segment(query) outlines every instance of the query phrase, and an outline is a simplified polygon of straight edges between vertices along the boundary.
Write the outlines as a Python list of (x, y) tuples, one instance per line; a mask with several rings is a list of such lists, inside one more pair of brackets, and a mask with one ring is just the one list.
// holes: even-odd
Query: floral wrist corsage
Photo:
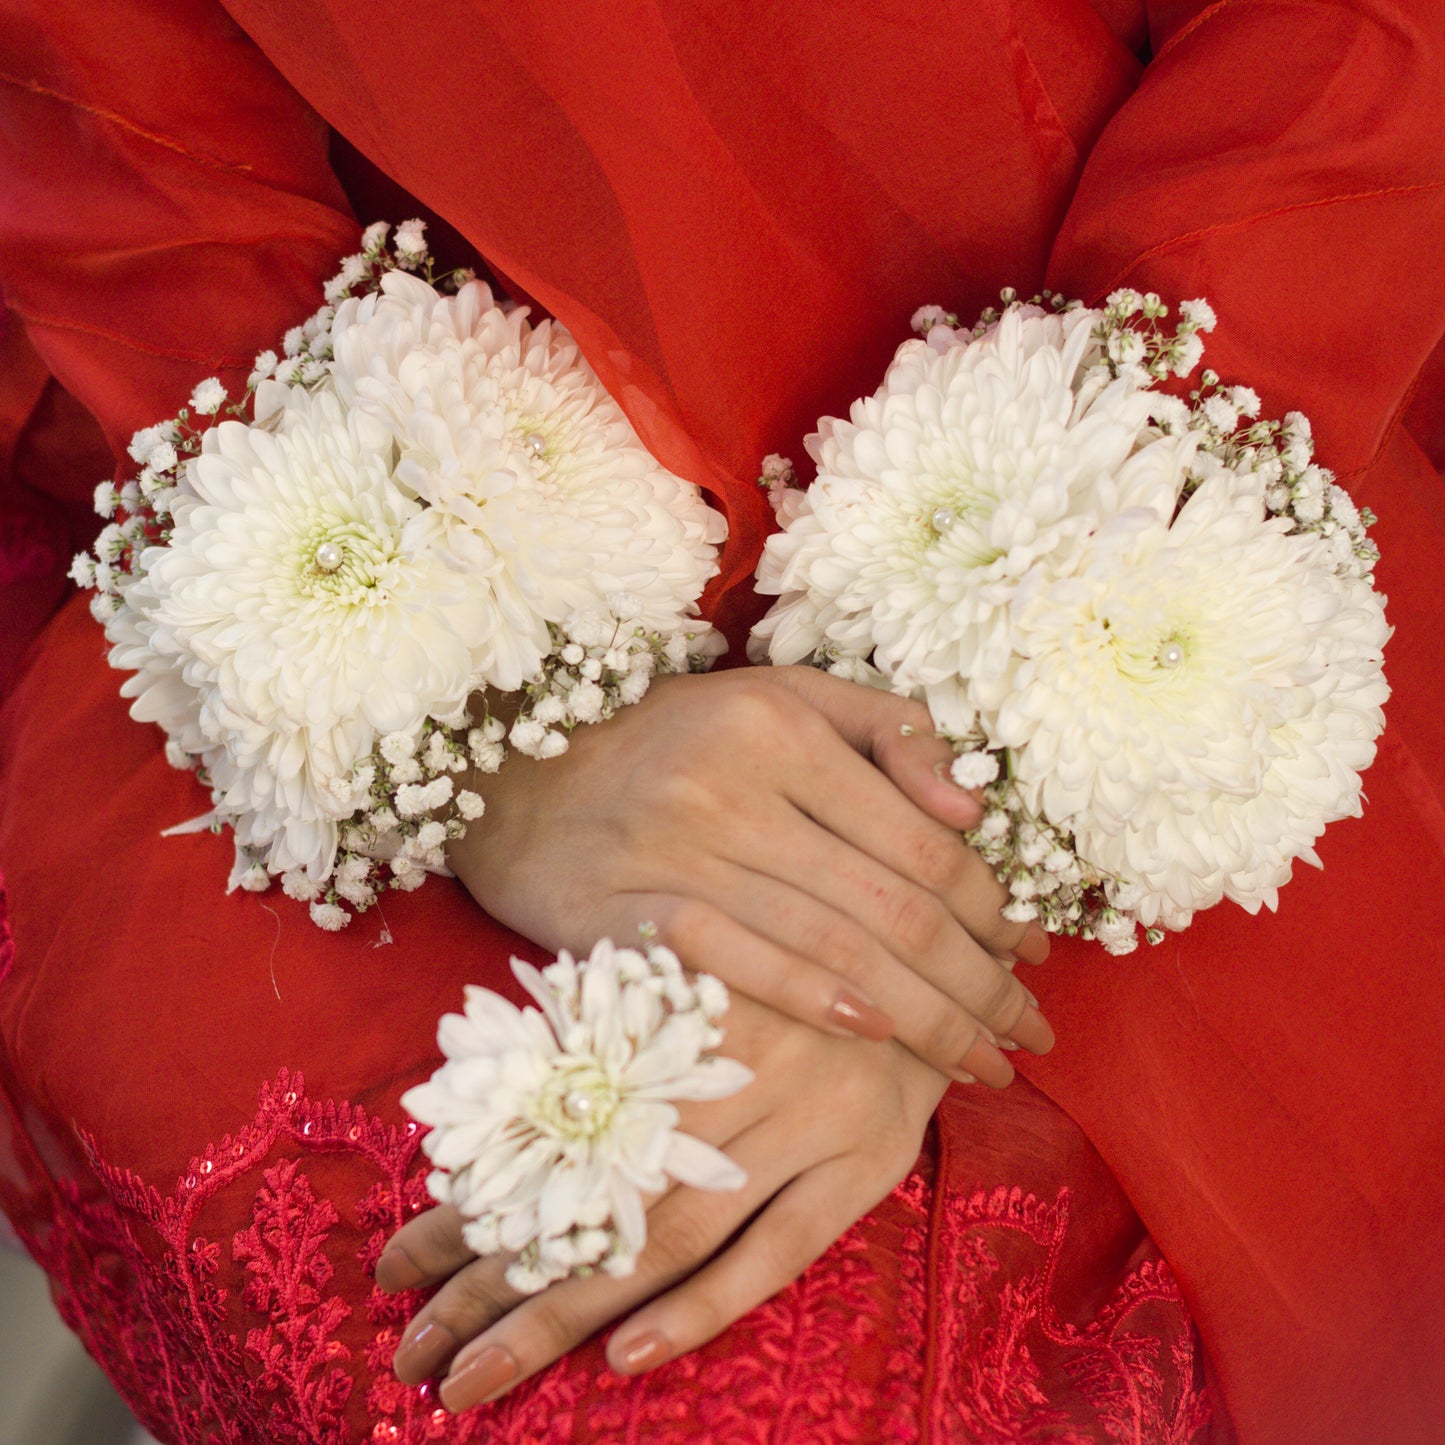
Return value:
[(1361, 811), (1361, 779), (1383, 725), (1385, 600), (1372, 586), (1378, 551), (1365, 532), (1373, 521), (1315, 460), (1307, 418), (1259, 420), (1260, 398), (1205, 371), (1186, 399), (1159, 386), (1194, 374), (1216, 317), (1205, 301), (1186, 302), (1172, 330), (1160, 297), (1121, 290), (1096, 311), (1048, 294), (1023, 305), (1010, 292), (969, 331), (935, 306), (919, 311), (880, 388), (806, 439), (818, 476), (806, 492), (795, 489), (790, 464), (773, 456), (763, 469), (783, 530), (768, 540), (758, 588), (779, 598), (754, 635), (756, 660), (803, 662), (923, 700), (957, 752), (953, 778), (982, 791), (987, 812), (969, 837), (1010, 889), (1006, 916), (1131, 951), (1140, 924), (1153, 942), (1227, 896), (1251, 910), (1273, 906), (1296, 858), (1319, 864), (1313, 845), (1329, 822)]
[[(212, 811), (175, 831), (230, 825), (237, 841), (231, 888), (264, 889), (275, 874), (324, 929), (339, 929), (387, 888), (411, 889), (444, 866), (443, 846), (482, 814), (482, 797), (457, 783), (468, 768), (494, 772), (510, 747), (542, 759), (565, 752), (569, 731), (641, 698), (654, 674), (708, 666), (722, 643), (694, 612), (724, 528), (695, 487), (658, 466), (561, 326), (499, 303), (469, 272), (436, 274), (415, 220), (396, 229), (376, 224), (326, 289), (326, 306), (286, 336), (282, 356), (264, 351), (237, 402), (213, 379), (201, 382), (177, 418), (137, 433), (130, 448), (139, 475), (97, 488), (96, 507), (108, 519), (93, 552), (77, 558), (71, 575), (97, 592), (93, 601), (136, 718), (161, 725), (173, 764), (194, 769), (211, 790)], [(516, 693), (507, 727), (478, 698)]]

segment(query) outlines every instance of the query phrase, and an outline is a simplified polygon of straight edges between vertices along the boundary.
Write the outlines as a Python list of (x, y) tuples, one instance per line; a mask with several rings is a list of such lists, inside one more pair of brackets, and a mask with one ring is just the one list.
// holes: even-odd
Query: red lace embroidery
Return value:
[[(1183, 1445), (1202, 1438), (1211, 1420), (1194, 1331), (1172, 1272), (1162, 1260), (1147, 1259), (1125, 1277), (1100, 1313), (1081, 1328), (1062, 1320), (1057, 1313), (1055, 1279), (1067, 1232), (1070, 1196), (1065, 1189), (1048, 1205), (1014, 1187), (949, 1197), (940, 1239), (957, 1241), (962, 1247), (939, 1255), (935, 1288), (939, 1306), (935, 1369), (942, 1383), (930, 1402), (930, 1440), (938, 1445), (973, 1445), (984, 1440), (1002, 1445), (1091, 1445), (1101, 1439), (1138, 1445)], [(1000, 1255), (1010, 1236), (1027, 1241), (1038, 1266), (1006, 1275)], [(1093, 1415), (1087, 1431), (1080, 1423)], [(1061, 1388), (1060, 1376), (1074, 1388)]]
[(388, 1372), (396, 1342), (419, 1297), (381, 1295), (369, 1281), (386, 1236), (427, 1203), (417, 1125), (390, 1125), (348, 1105), (307, 1099), (301, 1077), (284, 1073), (262, 1092), (254, 1122), (196, 1156), (168, 1195), (89, 1152), (99, 1194), (85, 1198), (74, 1181), (34, 1181), (52, 1200), (50, 1228), (26, 1241), (53, 1279), (62, 1312), (152, 1431), (177, 1445), (317, 1445), (500, 1442), (677, 1445), (841, 1445), (878, 1440), (905, 1445), (1019, 1442), (1203, 1445), (1210, 1422), (1193, 1330), (1169, 1270), (1152, 1256), (1130, 1271), (1102, 1311), (1081, 1325), (1061, 1319), (1053, 1298), (1068, 1222), (1068, 1193), (1047, 1205), (1014, 1189), (959, 1195), (936, 1184), (928, 1152), (916, 1173), (788, 1288), (710, 1346), (635, 1381), (610, 1374), (594, 1340), (497, 1403), (453, 1418), (428, 1387), (404, 1387)]

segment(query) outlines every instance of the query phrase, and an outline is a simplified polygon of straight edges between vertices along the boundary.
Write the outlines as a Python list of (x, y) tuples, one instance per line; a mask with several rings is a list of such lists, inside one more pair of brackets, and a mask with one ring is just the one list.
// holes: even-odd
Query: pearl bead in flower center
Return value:
[(546, 449), (546, 438), (538, 432), (531, 432), (524, 437), (523, 444), (526, 450), (534, 457), (541, 457)]
[(590, 1092), (582, 1089), (573, 1089), (566, 1094), (563, 1100), (563, 1110), (571, 1117), (580, 1121), (588, 1119), (593, 1115), (596, 1109), (596, 1100)]
[(956, 515), (950, 508), (941, 506), (933, 511), (930, 519), (933, 529), (940, 534), (946, 532), (956, 524), (957, 519)]
[(1186, 654), (1183, 644), (1177, 640), (1171, 639), (1163, 644), (1156, 655), (1156, 659), (1160, 667), (1171, 669), (1177, 668), (1184, 662)]
[(321, 544), (316, 550), (314, 557), (315, 565), (322, 571), (333, 572), (339, 569), (345, 560), (343, 549), (335, 543), (329, 541)]
[(605, 1133), (622, 1101), (618, 1088), (594, 1062), (581, 1060), (556, 1072), (540, 1089), (531, 1112), (535, 1125), (554, 1138), (574, 1141), (596, 1137)]

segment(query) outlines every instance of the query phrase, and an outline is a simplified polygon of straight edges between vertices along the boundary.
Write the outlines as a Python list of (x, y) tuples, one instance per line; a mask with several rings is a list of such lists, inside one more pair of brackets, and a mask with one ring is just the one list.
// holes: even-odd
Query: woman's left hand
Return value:
[(736, 1193), (710, 1193), (679, 1185), (651, 1202), (647, 1238), (633, 1275), (618, 1280), (604, 1275), (562, 1281), (533, 1296), (522, 1296), (505, 1284), (508, 1256), (475, 1257), (462, 1241), (460, 1215), (440, 1206), (407, 1223), (387, 1244), (376, 1269), (377, 1284), (386, 1291), (443, 1284), (407, 1327), (393, 1365), (400, 1379), (415, 1384), (450, 1367), (441, 1386), (441, 1401), (454, 1412), (495, 1397), (553, 1362), (612, 1321), (627, 1316), (608, 1343), (607, 1361), (622, 1374), (637, 1374), (703, 1345), (744, 1314), (782, 1289), (901, 1181), (915, 1162), (926, 1124), (949, 1082), (897, 1043), (835, 1038), (734, 994), (723, 1051), (752, 1067), (755, 1081), (732, 1098), (684, 1107), (683, 1128), (725, 1150), (747, 1173), (747, 1183)]

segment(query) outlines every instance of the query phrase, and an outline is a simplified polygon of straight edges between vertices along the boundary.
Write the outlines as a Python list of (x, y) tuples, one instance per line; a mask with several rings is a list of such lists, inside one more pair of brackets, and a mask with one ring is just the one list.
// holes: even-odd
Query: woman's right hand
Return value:
[[(494, 917), (547, 947), (585, 953), (604, 934), (624, 944), (646, 923), (695, 970), (712, 972), (742, 993), (830, 1032), (897, 1039), (924, 1061), (951, 1078), (1007, 1086), (1014, 1071), (996, 1043), (1045, 1052), (1053, 1033), (1009, 966), (1018, 955), (1039, 959), (1043, 936), (1001, 918), (1006, 892), (957, 831), (978, 819), (978, 804), (938, 772), (951, 756), (921, 705), (803, 668), (777, 668), (658, 678), (645, 698), (606, 722), (576, 729), (567, 754), (541, 762), (515, 755), (496, 773), (466, 783), (486, 799), (486, 818), (450, 848), (450, 864), (475, 898)], [(949, 821), (929, 815), (902, 787)]]
[(781, 1290), (906, 1176), (916, 1159), (925, 1127), (948, 1081), (893, 1043), (859, 1043), (826, 1036), (740, 996), (722, 1021), (727, 1035), (720, 1051), (752, 1067), (754, 1080), (731, 1098), (681, 1105), (682, 1128), (724, 1150), (748, 1175), (740, 1190), (714, 1192), (678, 1185), (648, 1204), (648, 1236), (633, 1275), (563, 1280), (532, 1296), (522, 1296), (505, 1281), (509, 1256), (474, 1257), (462, 1238), (460, 1215), (446, 1206), (413, 1218), (388, 1242), (375, 1276), (383, 1291), (441, 1285), (410, 1321), (396, 1352), (393, 1369), (408, 1384), (443, 1374), (440, 1400), (454, 1412), (495, 1397), (543, 1368), (605, 1326), (622, 1319), (608, 1343), (607, 1359), (621, 1374), (641, 1373), (699, 1347), (757, 1305)]

